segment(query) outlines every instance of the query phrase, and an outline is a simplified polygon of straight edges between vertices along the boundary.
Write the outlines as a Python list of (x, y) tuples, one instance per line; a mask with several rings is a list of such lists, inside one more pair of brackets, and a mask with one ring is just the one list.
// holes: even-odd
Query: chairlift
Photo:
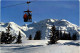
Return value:
[(29, 3), (32, 3), (29, 1), (27, 1), (28, 6), (28, 10), (23, 12), (25, 12), (25, 13), (23, 17), (24, 18), (24, 22), (32, 22), (32, 11), (29, 10)]

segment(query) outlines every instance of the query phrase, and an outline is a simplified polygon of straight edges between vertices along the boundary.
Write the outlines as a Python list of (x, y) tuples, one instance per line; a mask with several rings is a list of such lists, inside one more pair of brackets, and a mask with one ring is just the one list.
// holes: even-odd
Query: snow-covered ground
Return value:
[(59, 40), (57, 44), (50, 45), (46, 45), (48, 40), (27, 40), (25, 41), (21, 44), (1, 44), (0, 47), (0, 52), (3, 53), (80, 53), (79, 48), (80, 50), (79, 46), (80, 47), (80, 45), (79, 45), (80, 41), (79, 40), (75, 41), (71, 40)]

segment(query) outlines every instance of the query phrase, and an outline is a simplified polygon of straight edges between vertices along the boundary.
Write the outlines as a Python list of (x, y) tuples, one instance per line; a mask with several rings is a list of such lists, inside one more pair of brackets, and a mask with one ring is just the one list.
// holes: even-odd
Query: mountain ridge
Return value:
[[(19, 34), (18, 33), (20, 31), (22, 35), (22, 36), (26, 37), (26, 38), (30, 36), (28, 35), (32, 35), (33, 39), (34, 38), (36, 31), (40, 30), (42, 34), (40, 35), (42, 35), (42, 39), (48, 39), (48, 37), (50, 34), (50, 30), (53, 25), (55, 25), (57, 30), (66, 30), (66, 32), (70, 32), (72, 36), (73, 33), (79, 33), (76, 35), (80, 36), (80, 30), (79, 32), (80, 27), (76, 26), (78, 25), (73, 24), (70, 22), (64, 19), (60, 20), (56, 19), (44, 19), (46, 20), (42, 20), (38, 22), (35, 22), (31, 24), (27, 25), (28, 24), (21, 26), (20, 26), (13, 22), (5, 23), (0, 24), (2, 28), (3, 29), (4, 28), (3, 32), (4, 30), (5, 32), (6, 27), (10, 24), (11, 28), (12, 28), (11, 31), (16, 31), (13, 33)], [(2, 30), (0, 30), (1, 32)], [(16, 33), (16, 32), (17, 32), (17, 33)]]

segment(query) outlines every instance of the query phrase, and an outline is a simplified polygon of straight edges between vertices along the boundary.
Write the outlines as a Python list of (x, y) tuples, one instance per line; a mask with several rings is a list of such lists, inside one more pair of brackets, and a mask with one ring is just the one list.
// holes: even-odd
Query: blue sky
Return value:
[[(30, 9), (32, 12), (32, 20), (33, 22), (35, 21), (39, 22), (38, 21), (51, 18), (52, 19), (65, 19), (69, 21), (74, 24), (78, 25), (79, 27), (79, 1), (35, 1), (37, 0), (33, 1), (32, 2), (30, 5)], [(5, 23), (8, 22), (14, 22), (18, 24), (19, 25), (29, 24), (32, 23), (32, 22), (26, 22), (26, 24), (23, 20), (24, 11), (27, 10), (27, 5), (25, 2), (27, 1), (5, 1), (3, 0), (1, 3), (1, 21)], [(25, 4), (15, 6), (9, 7), (8, 7), (5, 6), (16, 5), (14, 4), (19, 4), (20, 3), (25, 3)], [(6, 8), (2, 8), (5, 7), (7, 7)]]

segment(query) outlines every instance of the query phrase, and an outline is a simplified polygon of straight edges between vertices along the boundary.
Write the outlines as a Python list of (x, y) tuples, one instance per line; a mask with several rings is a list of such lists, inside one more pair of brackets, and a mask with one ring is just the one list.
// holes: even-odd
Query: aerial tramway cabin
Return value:
[(23, 17), (25, 23), (26, 22), (32, 22), (32, 11), (29, 10), (29, 3), (32, 3), (28, 1), (27, 3), (28, 5), (28, 10), (23, 12), (25, 13)]

